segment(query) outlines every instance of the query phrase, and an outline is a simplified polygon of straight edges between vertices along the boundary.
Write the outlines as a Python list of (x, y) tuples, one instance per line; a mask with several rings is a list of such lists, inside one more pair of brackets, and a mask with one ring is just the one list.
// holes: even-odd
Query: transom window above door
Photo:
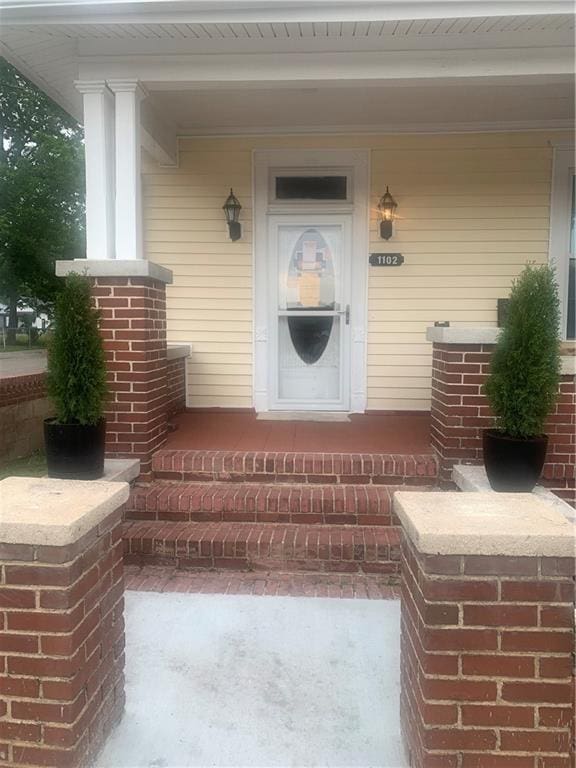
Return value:
[(352, 203), (352, 193), (351, 172), (334, 171), (316, 168), (314, 169), (274, 169), (270, 171), (269, 194), (269, 202), (274, 203), (295, 204), (308, 202), (325, 203)]

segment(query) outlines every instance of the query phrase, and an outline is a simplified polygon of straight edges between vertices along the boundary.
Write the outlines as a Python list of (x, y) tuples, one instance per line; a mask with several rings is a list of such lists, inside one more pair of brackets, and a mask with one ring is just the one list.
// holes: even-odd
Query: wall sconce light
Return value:
[(238, 222), (240, 211), (242, 207), (238, 200), (233, 193), (232, 187), (230, 193), (223, 206), (229, 231), (229, 236), (232, 241), (237, 241), (241, 236), (241, 224)]
[(381, 215), (380, 230), (380, 238), (387, 240), (393, 235), (393, 221), (397, 205), (387, 186), (386, 191), (379, 201), (378, 206)]

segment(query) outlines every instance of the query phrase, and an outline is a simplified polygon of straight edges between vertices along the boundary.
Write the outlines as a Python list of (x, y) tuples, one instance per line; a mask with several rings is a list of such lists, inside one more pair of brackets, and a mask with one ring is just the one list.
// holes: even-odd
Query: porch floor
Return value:
[(176, 430), (170, 434), (164, 448), (178, 450), (258, 451), (385, 454), (430, 454), (430, 412), (399, 412), (367, 414), (352, 414), (349, 422), (271, 421), (258, 420), (254, 412), (199, 412), (189, 411), (171, 418)]

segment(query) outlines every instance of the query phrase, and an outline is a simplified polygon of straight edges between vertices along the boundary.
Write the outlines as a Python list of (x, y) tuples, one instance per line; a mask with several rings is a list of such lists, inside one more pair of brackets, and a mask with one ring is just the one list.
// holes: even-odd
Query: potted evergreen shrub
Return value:
[(71, 273), (66, 279), (64, 287), (57, 300), (55, 310), (55, 330), (48, 349), (48, 393), (55, 407), (56, 416), (44, 421), (44, 435), (49, 477), (84, 479), (95, 479), (102, 476), (104, 464), (105, 434), (104, 404), (107, 393), (105, 358), (99, 331), (99, 314), (92, 304), (89, 281), (86, 277)]
[(484, 464), (493, 490), (513, 492), (530, 492), (538, 481), (545, 461), (548, 438), (543, 432), (546, 419), (553, 409), (557, 398), (561, 366), (559, 328), (559, 301), (554, 271), (549, 267), (528, 265), (513, 285), (506, 319), (492, 357), (489, 376), (484, 385), (484, 390), (495, 416), (495, 428), (483, 432)]

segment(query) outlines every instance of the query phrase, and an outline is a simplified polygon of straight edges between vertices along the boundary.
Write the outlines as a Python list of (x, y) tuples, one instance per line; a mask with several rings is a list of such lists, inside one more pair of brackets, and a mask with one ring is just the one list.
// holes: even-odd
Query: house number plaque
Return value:
[(399, 266), (404, 263), (404, 258), (402, 254), (398, 253), (371, 253), (369, 257), (369, 263), (371, 266), (380, 267)]

